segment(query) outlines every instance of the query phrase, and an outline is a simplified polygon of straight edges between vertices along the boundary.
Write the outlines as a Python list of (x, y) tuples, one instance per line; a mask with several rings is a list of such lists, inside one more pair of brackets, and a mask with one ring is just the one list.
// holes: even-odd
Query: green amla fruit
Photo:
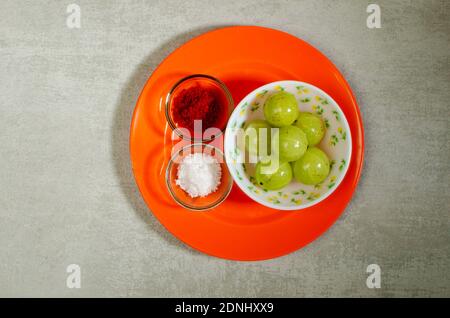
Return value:
[(309, 146), (314, 146), (320, 143), (325, 134), (325, 126), (323, 120), (318, 116), (314, 114), (307, 112), (301, 112), (298, 117), (295, 125), (304, 131), (308, 140)]
[(330, 162), (328, 157), (323, 151), (316, 147), (313, 147), (308, 149), (302, 157), (294, 163), (293, 168), (294, 176), (297, 181), (309, 185), (314, 185), (323, 182), (327, 177), (330, 171)]
[(292, 179), (292, 170), (291, 165), (287, 162), (280, 162), (277, 168), (272, 171), (270, 169), (266, 169), (269, 171), (263, 171), (264, 167), (269, 168), (267, 167), (271, 164), (267, 163), (258, 162), (256, 166), (255, 177), (257, 184), (264, 189), (269, 190), (276, 190), (280, 189), (284, 187), (290, 183)]
[(307, 149), (308, 145), (308, 141), (305, 133), (299, 128), (295, 126), (280, 127), (276, 133), (275, 131), (272, 141), (273, 150), (272, 151), (272, 156), (278, 154), (281, 161), (295, 161), (299, 159), (304, 154)]
[(266, 101), (264, 105), (264, 115), (267, 121), (273, 126), (277, 127), (281, 127), (288, 126), (294, 123), (297, 118), (299, 113), (297, 100), (293, 94), (286, 92), (282, 91), (274, 94), (269, 97)]
[[(244, 126), (245, 138), (245, 147), (247, 151), (252, 154), (257, 155), (263, 154), (264, 155), (269, 155), (271, 147), (271, 127), (265, 120), (261, 120), (257, 119), (249, 122)], [(264, 140), (260, 139), (265, 136), (267, 138)], [(265, 133), (261, 130), (266, 129)], [(259, 147), (265, 147), (265, 149), (261, 148)]]

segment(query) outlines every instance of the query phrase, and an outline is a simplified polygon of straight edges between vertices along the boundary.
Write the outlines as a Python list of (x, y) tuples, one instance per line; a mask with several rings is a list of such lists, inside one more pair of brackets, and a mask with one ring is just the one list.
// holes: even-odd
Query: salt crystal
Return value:
[(189, 196), (193, 198), (198, 197), (203, 197), (217, 190), (220, 183), (221, 175), (221, 167), (216, 158), (215, 158), (210, 155), (202, 153), (193, 153), (195, 154), (190, 154), (183, 158), (182, 162), (180, 163), (178, 167), (176, 184), (189, 194)]

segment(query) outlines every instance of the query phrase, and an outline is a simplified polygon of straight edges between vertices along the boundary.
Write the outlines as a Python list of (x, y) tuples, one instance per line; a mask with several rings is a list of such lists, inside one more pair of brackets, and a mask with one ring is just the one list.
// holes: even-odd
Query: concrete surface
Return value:
[[(81, 8), (81, 29), (66, 28), (66, 8), (70, 1), (32, 1), (0, 0), (0, 296), (346, 296), (450, 296), (450, 142), (449, 138), (450, 94), (450, 1), (373, 1), (381, 6), (382, 29), (367, 29), (366, 24), (368, 1), (102, 1), (74, 0)], [(305, 248), (290, 255), (269, 261), (244, 263), (211, 258), (190, 249), (166, 232), (147, 209), (138, 193), (131, 174), (128, 153), (129, 124), (135, 101), (147, 77), (166, 55), (188, 39), (217, 27), (235, 24), (255, 24), (281, 29), (306, 40), (330, 57), (347, 78), (359, 101), (365, 124), (366, 161), (361, 181), (352, 202), (337, 223), (323, 236)], [(367, 289), (365, 268), (372, 263), (380, 264), (382, 272), (382, 289)], [(66, 266), (72, 263), (80, 264), (82, 272), (81, 289), (66, 288)]]

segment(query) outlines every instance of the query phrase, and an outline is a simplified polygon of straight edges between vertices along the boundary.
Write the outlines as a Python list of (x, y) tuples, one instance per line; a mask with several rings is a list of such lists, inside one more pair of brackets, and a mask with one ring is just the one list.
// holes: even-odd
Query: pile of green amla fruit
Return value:
[[(254, 152), (258, 155), (271, 152), (271, 156), (266, 158), (272, 158), (277, 153), (279, 159), (277, 169), (263, 169), (272, 162), (265, 160), (258, 161), (255, 173), (255, 179), (258, 185), (267, 190), (278, 190), (289, 184), (293, 177), (299, 182), (309, 185), (315, 185), (325, 180), (330, 171), (330, 160), (323, 151), (316, 147), (325, 135), (325, 126), (321, 118), (309, 112), (300, 112), (297, 101), (294, 95), (285, 91), (281, 91), (269, 96), (264, 105), (264, 112), (265, 120), (255, 120), (247, 123), (244, 128), (247, 136), (246, 149), (250, 152)], [(269, 148), (264, 152), (259, 149), (261, 145), (265, 145)], [(260, 134), (260, 128), (268, 129), (266, 134)], [(279, 128), (272, 136), (270, 132), (273, 127)], [(247, 134), (247, 129), (254, 129), (256, 133)], [(265, 142), (260, 141), (261, 136), (267, 136)]]

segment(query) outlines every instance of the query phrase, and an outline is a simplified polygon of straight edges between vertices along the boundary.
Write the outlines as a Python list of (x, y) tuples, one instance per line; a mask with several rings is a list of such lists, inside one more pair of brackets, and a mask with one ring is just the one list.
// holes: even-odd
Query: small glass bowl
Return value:
[[(217, 148), (211, 145), (200, 143), (195, 143), (181, 148), (174, 154), (170, 160), (166, 170), (166, 184), (170, 194), (177, 203), (183, 207), (195, 211), (202, 211), (214, 208), (224, 201), (230, 193), (233, 184), (233, 180), (228, 170), (223, 152)], [(195, 153), (205, 153), (215, 157), (221, 167), (221, 178), (220, 183), (216, 191), (204, 197), (200, 197), (192, 198), (182, 189), (176, 184), (177, 174), (179, 165), (185, 156)]]
[[(180, 137), (185, 140), (197, 142), (208, 142), (213, 140), (219, 136), (222, 135), (227, 125), (228, 120), (234, 108), (234, 103), (231, 94), (225, 84), (220, 80), (209, 75), (201, 74), (194, 74), (183, 78), (177, 82), (175, 84), (171, 89), (166, 98), (165, 113), (167, 121), (172, 130)], [(224, 110), (224, 113), (220, 115), (217, 127), (220, 131), (220, 133), (209, 136), (204, 136), (203, 132), (201, 138), (194, 138), (197, 136), (192, 136), (192, 131), (190, 135), (186, 135), (183, 131), (185, 131), (184, 127), (178, 126), (173, 119), (172, 108), (173, 102), (178, 93), (187, 88), (188, 88), (194, 85), (199, 85), (216, 88), (223, 94), (221, 97), (227, 104)]]

